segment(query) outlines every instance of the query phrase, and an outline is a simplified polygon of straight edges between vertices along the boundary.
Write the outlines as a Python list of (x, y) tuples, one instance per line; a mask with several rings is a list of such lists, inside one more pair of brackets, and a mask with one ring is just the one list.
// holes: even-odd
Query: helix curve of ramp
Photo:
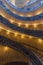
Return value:
[[(1, 45), (6, 45), (12, 48), (17, 50), (18, 51), (22, 53), (28, 58), (30, 58), (30, 59), (33, 64), (34, 65), (42, 65), (42, 63), (36, 55), (30, 50), (26, 48), (22, 45), (19, 43), (13, 41), (2, 36), (0, 36), (0, 39)], [(10, 44), (9, 45), (9, 43), (10, 43)]]
[[(30, 45), (30, 46), (35, 48), (32, 49), (36, 48), (43, 51), (43, 0), (26, 0), (28, 1), (24, 0), (23, 0), (19, 2), (19, 0), (18, 1), (16, 0), (0, 0), (0, 43), (1, 41), (0, 45), (3, 45), (8, 46), (14, 49), (15, 49), (20, 52), (21, 51), (26, 57), (30, 58), (30, 59), (33, 64), (34, 65), (43, 65), (42, 63), (43, 61), (41, 63), (40, 58), (38, 58), (36, 54), (33, 54), (35, 53), (31, 51), (33, 50), (29, 50), (32, 48), (29, 49), (25, 48), (22, 44), (26, 45)], [(22, 4), (23, 5), (20, 4), (21, 2)], [(12, 44), (9, 44), (10, 43)]]

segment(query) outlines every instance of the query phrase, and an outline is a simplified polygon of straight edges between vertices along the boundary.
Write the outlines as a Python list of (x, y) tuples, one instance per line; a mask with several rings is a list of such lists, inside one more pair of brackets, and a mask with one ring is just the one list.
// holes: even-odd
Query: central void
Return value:
[(29, 0), (15, 0), (15, 5), (20, 8), (23, 8), (27, 2), (31, 1)]
[(32, 0), (10, 0), (12, 4), (19, 8), (23, 8), (27, 3), (31, 1)]
[(21, 12), (28, 12), (33, 11), (37, 9), (43, 5), (43, 0), (6, 0), (7, 3), (14, 9)]

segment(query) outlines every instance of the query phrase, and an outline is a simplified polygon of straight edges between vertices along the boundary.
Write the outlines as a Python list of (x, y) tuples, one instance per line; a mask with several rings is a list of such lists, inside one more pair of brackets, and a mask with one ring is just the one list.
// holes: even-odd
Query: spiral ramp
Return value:
[[(29, 59), (30, 59), (30, 60), (32, 63), (32, 65), (43, 65), (43, 0), (26, 0), (28, 1), (24, 0), (22, 2), (18, 0), (0, 0), (0, 45), (7, 46), (13, 49), (15, 49), (20, 52)], [(1, 61), (0, 64), (2, 64)]]

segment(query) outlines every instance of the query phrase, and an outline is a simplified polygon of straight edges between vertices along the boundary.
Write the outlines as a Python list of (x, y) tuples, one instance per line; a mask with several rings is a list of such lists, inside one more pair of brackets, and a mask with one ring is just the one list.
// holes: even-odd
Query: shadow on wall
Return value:
[(24, 62), (12, 62), (8, 63), (3, 65), (28, 65), (28, 63)]

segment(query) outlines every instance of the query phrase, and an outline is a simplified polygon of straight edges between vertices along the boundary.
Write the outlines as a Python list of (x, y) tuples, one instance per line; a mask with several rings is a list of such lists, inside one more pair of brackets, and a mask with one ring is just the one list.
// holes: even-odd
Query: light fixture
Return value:
[(9, 34), (10, 32), (8, 29), (6, 33)]
[(38, 41), (40, 44), (42, 41), (42, 39), (39, 38)]
[(33, 25), (35, 29), (37, 26), (37, 24), (35, 23)]
[(19, 28), (21, 25), (21, 23), (18, 23)]
[(7, 51), (8, 49), (8, 47), (6, 45), (4, 48), (4, 51)]
[(25, 24), (25, 26), (27, 29), (29, 25), (27, 24)]
[(14, 34), (15, 38), (18, 34), (16, 31)]
[(23, 33), (21, 36), (22, 40), (23, 39), (25, 35)]

